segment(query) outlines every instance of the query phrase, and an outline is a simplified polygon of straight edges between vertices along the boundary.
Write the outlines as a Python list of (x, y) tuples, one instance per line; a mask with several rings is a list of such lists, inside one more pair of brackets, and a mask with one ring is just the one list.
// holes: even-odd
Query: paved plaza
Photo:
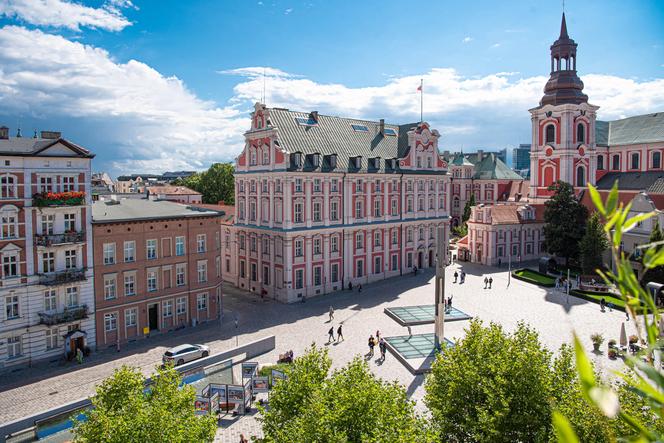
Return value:
[[(107, 350), (96, 353), (82, 365), (43, 364), (2, 375), (0, 379), (0, 419), (2, 423), (78, 399), (93, 393), (95, 386), (122, 364), (138, 366), (147, 374), (158, 363), (165, 348), (187, 342), (208, 343), (213, 353), (233, 348), (236, 342), (233, 318), (238, 318), (237, 341), (241, 344), (269, 335), (275, 335), (277, 346), (273, 351), (256, 359), (263, 364), (276, 362), (278, 354), (292, 349), (297, 357), (312, 343), (328, 348), (334, 367), (342, 366), (358, 355), (363, 356), (368, 352), (367, 339), (379, 329), (381, 336), (404, 336), (408, 330), (384, 313), (385, 308), (424, 305), (433, 303), (434, 280), (432, 271), (426, 271), (415, 276), (408, 275), (364, 286), (363, 291), (344, 291), (287, 306), (227, 287), (224, 298), (225, 321), (176, 332), (168, 336), (155, 337), (133, 344), (119, 352)], [(525, 321), (539, 330), (542, 342), (552, 350), (571, 340), (572, 331), (576, 331), (590, 353), (592, 346), (589, 335), (599, 331), (607, 339), (619, 337), (620, 326), (626, 315), (619, 311), (601, 313), (598, 305), (571, 296), (567, 305), (565, 294), (512, 279), (508, 288), (507, 270), (463, 263), (467, 278), (464, 285), (453, 284), (448, 277), (447, 296), (453, 295), (454, 306), (468, 315), (486, 322), (497, 321), (507, 330), (513, 330), (519, 321)], [(368, 362), (376, 375), (389, 380), (396, 379), (405, 386), (410, 397), (422, 407), (424, 375), (414, 376), (389, 352), (386, 361), (380, 363), (378, 354)], [(233, 420), (229, 417), (217, 438), (232, 442), (241, 433), (255, 435), (260, 432), (255, 415)], [(462, 337), (468, 320), (445, 323), (445, 336), (452, 340)], [(602, 355), (590, 354), (601, 369), (619, 368), (622, 362), (607, 359), (604, 346)], [(327, 331), (332, 325), (335, 329), (342, 323), (345, 341), (327, 343)], [(433, 324), (412, 326), (413, 334), (433, 333)], [(483, 289), (483, 277), (490, 274), (494, 279), (493, 289)], [(330, 306), (334, 307), (334, 319), (330, 322), (328, 312)], [(635, 332), (631, 321), (627, 323), (628, 335)], [(447, 270), (451, 275), (460, 265), (454, 264)]]

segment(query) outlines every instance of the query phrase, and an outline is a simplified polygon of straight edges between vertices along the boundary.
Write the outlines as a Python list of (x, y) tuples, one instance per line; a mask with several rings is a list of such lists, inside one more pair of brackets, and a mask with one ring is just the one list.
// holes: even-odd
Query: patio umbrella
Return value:
[(621, 347), (626, 347), (627, 345), (627, 337), (626, 333), (625, 324), (626, 323), (622, 322), (621, 327), (620, 336), (620, 340), (619, 342)]

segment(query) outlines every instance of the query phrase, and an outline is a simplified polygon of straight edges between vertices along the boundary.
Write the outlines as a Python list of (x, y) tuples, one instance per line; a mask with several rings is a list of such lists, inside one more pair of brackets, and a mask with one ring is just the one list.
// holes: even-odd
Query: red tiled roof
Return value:
[[(618, 204), (622, 203), (624, 206), (631, 202), (634, 197), (640, 192), (638, 191), (619, 191), (618, 196)], [(584, 190), (580, 201), (588, 210), (591, 213), (596, 211), (596, 207), (592, 201), (590, 194), (587, 190)], [(606, 201), (610, 191), (598, 190), (603, 202)], [(660, 197), (664, 197), (664, 195), (654, 195), (656, 196), (648, 195), (653, 201), (658, 208), (657, 203), (655, 199), (662, 201)]]
[(545, 206), (542, 204), (529, 204), (535, 211), (535, 220), (522, 220), (519, 216), (518, 209), (523, 207), (523, 205), (511, 204), (507, 204), (505, 205), (495, 205), (491, 207), (491, 216), (492, 224), (519, 224), (542, 223), (544, 220), (544, 212)]
[(165, 195), (200, 195), (202, 194), (184, 186), (152, 186), (148, 188), (149, 194), (158, 195), (156, 194)]

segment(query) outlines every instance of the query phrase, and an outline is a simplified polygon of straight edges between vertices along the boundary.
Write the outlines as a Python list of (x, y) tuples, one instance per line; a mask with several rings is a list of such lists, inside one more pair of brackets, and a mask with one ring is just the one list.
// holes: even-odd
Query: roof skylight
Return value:
[(304, 126), (314, 126), (318, 123), (312, 117), (306, 118), (296, 117), (295, 119), (298, 124)]
[(397, 134), (395, 130), (391, 128), (385, 128), (384, 130), (384, 134), (390, 136), (396, 136)]
[(357, 132), (369, 132), (368, 128), (366, 125), (352, 124), (352, 129)]

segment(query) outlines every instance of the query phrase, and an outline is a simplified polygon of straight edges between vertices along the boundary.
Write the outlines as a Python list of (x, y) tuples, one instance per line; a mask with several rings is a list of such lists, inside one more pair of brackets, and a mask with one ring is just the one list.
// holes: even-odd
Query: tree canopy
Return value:
[(464, 207), (464, 209), (462, 217), (462, 223), (465, 224), (469, 219), (471, 215), (471, 208), (475, 206), (476, 205), (476, 201), (474, 193), (471, 193), (471, 195), (469, 199), (466, 203)]
[[(646, 271), (642, 277), (643, 284), (650, 282), (664, 283), (664, 265), (660, 265)], [(656, 219), (652, 230), (649, 239), (649, 244), (657, 243), (664, 241), (664, 235), (659, 224), (659, 220)], [(652, 248), (655, 252), (659, 252), (664, 246), (664, 245), (659, 245), (657, 246), (652, 246)]]
[(604, 265), (603, 262), (603, 257), (609, 246), (608, 239), (602, 225), (599, 213), (595, 212), (588, 218), (584, 235), (579, 245), (581, 267), (584, 274), (594, 274), (597, 269), (602, 269)]
[(155, 442), (204, 442), (213, 440), (217, 429), (216, 417), (211, 416), (196, 416), (194, 407), (195, 391), (191, 386), (186, 385), (180, 388), (181, 378), (178, 372), (170, 366), (158, 369), (149, 390), (145, 391), (145, 379), (138, 369), (122, 366), (96, 388), (96, 394), (92, 399), (93, 409), (86, 411), (86, 421), (75, 421), (73, 432), (76, 442), (132, 443)]
[(572, 185), (562, 181), (557, 181), (548, 188), (555, 193), (550, 199), (546, 201), (544, 214), (545, 224), (543, 231), (544, 235), (544, 249), (549, 253), (565, 258), (568, 265), (570, 259), (576, 259), (579, 255), (579, 245), (584, 233), (588, 211), (579, 201), (576, 197)]
[(439, 355), (432, 366), (432, 372), (426, 383), (425, 402), (432, 414), (431, 425), (441, 441), (462, 442), (468, 441), (481, 442), (548, 441), (553, 438), (551, 416), (554, 407), (565, 411), (579, 433), (588, 437), (587, 441), (605, 441), (609, 431), (608, 424), (598, 410), (586, 406), (582, 401), (571, 348), (564, 346), (556, 357), (541, 345), (536, 331), (521, 322), (513, 333), (506, 333), (501, 326), (493, 323), (485, 328), (479, 320), (473, 320), (467, 330), (465, 337)]
[(175, 184), (186, 186), (202, 194), (203, 203), (216, 204), (220, 201), (224, 201), (227, 204), (234, 205), (234, 179), (233, 175), (234, 171), (232, 164), (228, 163), (215, 163), (206, 171), (194, 174), (186, 178), (177, 180)]
[(327, 351), (313, 346), (304, 355), (296, 359), (286, 373), (288, 378), (278, 383), (270, 394), (270, 404), (262, 419), (265, 442), (305, 442), (309, 441), (342, 442), (412, 442), (427, 441), (424, 437), (426, 431), (425, 422), (415, 415), (413, 403), (408, 400), (405, 389), (396, 383), (387, 383), (375, 377), (370, 371), (366, 362), (358, 357), (342, 368), (328, 374), (331, 364)]

